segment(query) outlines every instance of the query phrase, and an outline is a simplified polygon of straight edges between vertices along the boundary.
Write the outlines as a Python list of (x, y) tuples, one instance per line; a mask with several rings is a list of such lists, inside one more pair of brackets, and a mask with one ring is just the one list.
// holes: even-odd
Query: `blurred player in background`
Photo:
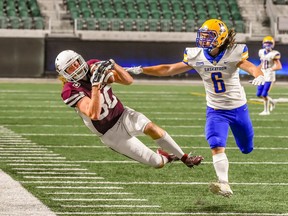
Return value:
[(198, 31), (196, 41), (198, 47), (185, 49), (183, 61), (172, 64), (166, 64), (148, 67), (134, 67), (125, 69), (129, 72), (136, 74), (142, 73), (150, 75), (161, 76), (169, 76), (179, 74), (194, 69), (198, 72), (202, 79), (205, 87), (207, 104), (205, 133), (208, 142), (212, 151), (213, 165), (219, 181), (210, 183), (210, 189), (213, 193), (227, 197), (231, 197), (233, 193), (229, 185), (228, 176), (229, 163), (225, 151), (229, 128), (230, 126), (238, 147), (242, 153), (247, 154), (253, 150), (253, 142), (254, 132), (247, 105), (247, 101), (244, 89), (240, 84), (239, 73), (239, 67), (255, 77), (252, 84), (257, 85), (264, 83), (264, 77), (262, 71), (253, 64), (247, 60), (248, 56), (248, 47), (244, 44), (235, 44), (235, 33), (233, 29), (229, 30), (223, 21), (215, 19), (206, 20)]
[[(203, 158), (200, 156), (192, 156), (185, 154), (175, 141), (173, 140), (167, 132), (152, 122), (145, 116), (141, 113), (127, 107), (124, 107), (120, 100), (116, 97), (112, 91), (112, 83), (116, 82), (121, 84), (128, 85), (133, 82), (133, 78), (120, 66), (112, 60), (104, 61), (100, 61), (96, 59), (92, 59), (86, 62), (79, 54), (71, 50), (65, 50), (58, 54), (55, 61), (56, 70), (64, 84), (61, 96), (65, 104), (75, 109), (82, 119), (87, 127), (100, 138), (103, 143), (117, 152), (144, 164), (157, 168), (163, 167), (167, 163), (179, 159), (189, 167), (198, 166)], [(157, 150), (157, 154), (141, 142), (136, 136), (144, 134), (149, 136), (162, 148)], [(174, 154), (169, 154), (162, 149), (165, 149)]]
[(265, 84), (263, 85), (258, 86), (257, 93), (256, 92), (257, 97), (263, 98), (264, 104), (264, 108), (263, 112), (259, 113), (259, 115), (270, 115), (270, 111), (272, 111), (275, 107), (275, 101), (273, 101), (271, 97), (268, 96), (269, 92), (271, 89), (276, 79), (276, 76), (275, 71), (280, 70), (282, 69), (282, 65), (280, 60), (281, 56), (279, 52), (273, 49), (275, 45), (275, 42), (272, 36), (265, 36), (262, 42), (262, 46), (263, 48), (259, 50), (259, 55), (261, 62), (262, 63), (258, 66), (263, 71), (265, 80)]

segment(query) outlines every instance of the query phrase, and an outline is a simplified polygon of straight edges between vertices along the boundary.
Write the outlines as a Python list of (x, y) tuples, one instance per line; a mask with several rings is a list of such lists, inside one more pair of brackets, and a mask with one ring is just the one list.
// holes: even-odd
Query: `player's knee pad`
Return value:
[(150, 159), (149, 160), (150, 165), (155, 168), (162, 168), (164, 166), (164, 162), (162, 156), (158, 154), (154, 153), (156, 154), (151, 155)]
[(207, 140), (209, 144), (211, 149), (218, 147), (225, 147), (226, 145), (226, 141), (221, 139), (220, 137), (216, 136), (212, 136), (207, 139)]

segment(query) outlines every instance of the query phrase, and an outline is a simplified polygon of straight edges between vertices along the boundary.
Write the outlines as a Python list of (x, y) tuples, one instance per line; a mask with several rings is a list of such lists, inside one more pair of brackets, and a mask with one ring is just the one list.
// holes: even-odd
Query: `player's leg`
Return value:
[(207, 110), (205, 131), (207, 140), (212, 152), (212, 157), (213, 165), (219, 182), (212, 182), (210, 185), (210, 190), (214, 193), (220, 195), (230, 197), (233, 193), (228, 182), (229, 182), (228, 177), (229, 166), (229, 162), (225, 152), (226, 144), (228, 135), (229, 125), (229, 120), (225, 117), (227, 112), (230, 111), (216, 110), (208, 107)]
[(269, 103), (268, 109), (270, 112), (274, 110), (276, 105), (276, 102), (269, 96), (269, 92), (271, 91), (273, 84), (273, 82), (265, 82), (264, 89), (265, 90), (263, 90)]
[(268, 96), (268, 92), (269, 92), (271, 86), (271, 82), (265, 82), (265, 85), (264, 83), (261, 95), (263, 99), (264, 103), (263, 102), (264, 106), (264, 111), (258, 114), (261, 115), (269, 115), (270, 113), (270, 108), (269, 110), (270, 104), (272, 100), (269, 100)]
[(204, 158), (201, 156), (194, 156), (186, 154), (183, 151), (180, 147), (168, 133), (157, 125), (152, 122), (151, 122), (146, 125), (144, 129), (144, 133), (152, 138), (162, 149), (158, 149), (158, 153), (162, 154), (166, 156), (170, 154), (162, 150), (163, 149), (167, 151), (172, 153), (185, 164), (189, 167), (193, 167), (195, 165), (199, 165)]
[(117, 123), (102, 136), (100, 138), (103, 143), (115, 151), (132, 159), (141, 163), (157, 168), (160, 168), (170, 161), (168, 158), (155, 152), (142, 143), (141, 141), (134, 136), (131, 136), (127, 131), (123, 123), (120, 119)]
[(234, 136), (236, 143), (238, 147), (242, 153), (247, 154), (253, 151), (254, 146), (253, 142), (254, 134), (253, 126), (249, 115), (248, 105), (244, 105), (236, 110), (236, 117), (232, 123), (230, 124), (231, 130)]

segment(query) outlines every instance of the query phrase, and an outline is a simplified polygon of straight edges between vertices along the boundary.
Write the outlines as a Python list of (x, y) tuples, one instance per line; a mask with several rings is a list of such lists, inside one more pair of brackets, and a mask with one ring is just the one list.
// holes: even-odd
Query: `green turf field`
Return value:
[[(114, 85), (114, 91), (124, 104), (145, 114), (156, 123), (166, 129), (185, 151), (203, 155), (206, 159), (201, 166), (191, 169), (178, 162), (166, 166), (162, 169), (155, 169), (135, 162), (106, 148), (84, 125), (73, 109), (67, 107), (60, 98), (61, 84), (0, 83), (0, 168), (19, 182), (58, 215), (217, 215), (288, 215), (288, 102), (278, 103), (275, 109), (270, 116), (261, 116), (257, 114), (263, 110), (262, 102), (248, 101), (251, 116), (255, 129), (255, 150), (250, 154), (244, 155), (238, 150), (230, 133), (228, 141), (227, 155), (230, 163), (229, 177), (234, 194), (233, 198), (223, 198), (210, 193), (208, 189), (209, 182), (216, 180), (210, 150), (204, 136), (205, 113), (206, 105), (203, 86), (182, 84), (176, 85), (152, 85), (136, 84), (129, 86)], [(288, 85), (275, 85), (270, 95), (274, 98), (288, 98)], [(255, 98), (255, 86), (245, 85), (247, 99)], [(152, 140), (146, 137), (140, 137), (148, 146), (156, 150), (157, 146)]]

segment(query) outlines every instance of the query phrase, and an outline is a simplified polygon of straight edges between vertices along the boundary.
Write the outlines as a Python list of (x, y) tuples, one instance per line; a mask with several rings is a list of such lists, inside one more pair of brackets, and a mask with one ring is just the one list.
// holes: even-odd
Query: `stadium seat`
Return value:
[(158, 10), (151, 10), (150, 15), (152, 19), (160, 19), (161, 17), (161, 12)]
[(134, 20), (132, 19), (124, 19), (123, 21), (124, 31), (132, 31), (133, 30), (133, 26), (134, 22), (133, 24)]
[(21, 25), (21, 23), (19, 17), (9, 17), (10, 24), (12, 29), (19, 29)]
[(148, 23), (148, 27), (149, 31), (158, 31), (159, 29), (158, 24), (158, 20), (150, 19)]
[(22, 22), (23, 29), (32, 29), (33, 23), (32, 22), (32, 18), (30, 17), (23, 17), (21, 18)]
[(175, 19), (182, 20), (184, 19), (185, 13), (182, 11), (174, 11), (174, 15)]
[(126, 10), (122, 8), (117, 8), (116, 11), (117, 18), (121, 18), (122, 19), (126, 18)]
[(98, 8), (93, 8), (92, 10), (94, 11), (92, 12), (95, 18), (102, 18), (103, 16), (103, 10)]
[(183, 21), (181, 20), (173, 20), (172, 24), (173, 28), (173, 31), (176, 32), (181, 32), (183, 29)]
[[(106, 31), (108, 31), (110, 28), (110, 23), (108, 19), (102, 18), (103, 19), (98, 19), (99, 26), (99, 30)], [(88, 26), (89, 26), (88, 22), (87, 25)]]
[(33, 20), (34, 18), (35, 29), (44, 29), (45, 25), (44, 26), (44, 21), (42, 17), (34, 17)]
[(169, 32), (171, 30), (172, 24), (170, 19), (164, 19), (160, 20), (160, 27), (162, 32)]
[(139, 31), (147, 31), (148, 27), (147, 24), (147, 20), (145, 19), (137, 19), (135, 20), (136, 24), (135, 22), (136, 28), (136, 30)]
[(137, 10), (133, 8), (134, 9), (129, 9), (127, 15), (127, 17), (133, 19), (137, 19), (138, 17), (138, 11)]
[(234, 24), (235, 30), (237, 32), (245, 33), (245, 24), (243, 20), (235, 20), (234, 22), (235, 26)]
[(170, 10), (166, 10), (162, 11), (163, 20), (164, 19), (172, 19), (173, 15), (173, 12)]
[(110, 8), (106, 8), (104, 11), (104, 15), (105, 17), (110, 19), (115, 17), (115, 13), (114, 9)]
[(7, 27), (7, 21), (6, 17), (0, 17), (0, 28), (2, 29), (6, 29)]
[(144, 9), (143, 9), (139, 11), (139, 14), (140, 18), (144, 19), (148, 19), (149, 18), (149, 14), (148, 10)]
[(111, 30), (114, 31), (118, 31), (123, 30), (123, 23), (121, 19), (111, 19)]
[(194, 32), (195, 30), (195, 20), (194, 19), (192, 20), (186, 20), (185, 23), (185, 28), (186, 32)]
[(90, 18), (91, 16), (91, 12), (89, 8), (83, 8), (82, 11), (82, 17), (85, 18)]

